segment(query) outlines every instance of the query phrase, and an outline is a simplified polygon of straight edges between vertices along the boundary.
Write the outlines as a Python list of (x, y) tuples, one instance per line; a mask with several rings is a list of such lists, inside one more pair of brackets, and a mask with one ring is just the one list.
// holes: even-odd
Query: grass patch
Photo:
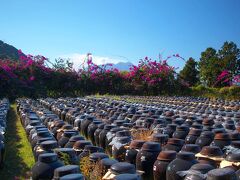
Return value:
[(19, 118), (16, 111), (16, 104), (12, 104), (8, 113), (7, 122), (5, 146), (5, 156), (4, 165), (2, 169), (0, 169), (0, 179), (8, 180), (17, 179), (29, 179), (29, 177), (31, 169), (35, 162), (34, 159), (30, 143), (28, 141), (27, 136)]

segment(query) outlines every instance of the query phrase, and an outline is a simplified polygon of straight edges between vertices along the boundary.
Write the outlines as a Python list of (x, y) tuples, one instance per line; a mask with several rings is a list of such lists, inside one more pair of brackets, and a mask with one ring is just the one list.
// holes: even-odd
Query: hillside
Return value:
[(113, 68), (116, 68), (121, 71), (129, 71), (129, 69), (133, 64), (130, 62), (120, 62), (118, 63), (113, 65)]
[(3, 41), (0, 40), (0, 59), (11, 59), (15, 60), (19, 59), (18, 50), (19, 49), (17, 49), (13, 46), (3, 42)]

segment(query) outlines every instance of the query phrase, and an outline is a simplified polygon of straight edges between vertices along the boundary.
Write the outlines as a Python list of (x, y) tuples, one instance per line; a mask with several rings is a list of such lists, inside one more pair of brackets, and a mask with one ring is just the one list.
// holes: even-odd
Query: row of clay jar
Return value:
[[(186, 150), (190, 151), (191, 154), (191, 151), (195, 150), (195, 152), (197, 152), (196, 149), (200, 149), (199, 148), (198, 146), (191, 145), (191, 144), (187, 146), (185, 150), (183, 150), (183, 152), (188, 151)], [(176, 139), (171, 139), (171, 141), (170, 142), (172, 141), (172, 145), (175, 145), (179, 144), (180, 141), (182, 145), (183, 144), (179, 139), (175, 138)], [(144, 169), (145, 171), (145, 175), (147, 174), (147, 178), (149, 178), (152, 170), (151, 169), (150, 167), (149, 169), (149, 173), (148, 175), (147, 172), (147, 168), (152, 166), (150, 165), (149, 167), (149, 164), (148, 164), (146, 168)], [(210, 147), (203, 147), (206, 149), (208, 149), (208, 150), (214, 148), (212, 149), (216, 148), (214, 149), (219, 149), (219, 147), (212, 146)], [(111, 129), (111, 126), (108, 125), (107, 127), (107, 125), (102, 128), (108, 131)], [(145, 151), (143, 150), (149, 149), (153, 149), (151, 148), (144, 148), (141, 150)], [(113, 126), (112, 129), (117, 128)], [(140, 159), (146, 159), (141, 157), (140, 157)], [(204, 153), (210, 155), (212, 154)], [(168, 150), (166, 147), (165, 150)], [(239, 157), (235, 157), (235, 159), (237, 158)], [(153, 169), (157, 169), (155, 168), (157, 167), (153, 168)], [(154, 153), (156, 154), (160, 153), (158, 152), (159, 153)], [(152, 163), (150, 163), (150, 164), (154, 164)], [(203, 150), (205, 151), (207, 150), (205, 150)], [(170, 143), (169, 144), (171, 145)], [(198, 151), (199, 153), (199, 150)]]
[[(71, 156), (69, 164), (74, 164), (76, 159), (80, 160), (84, 157), (90, 155), (90, 161), (93, 163), (97, 161), (101, 160), (101, 167), (107, 172), (108, 168), (114, 169), (115, 174), (114, 179), (125, 178), (125, 174), (128, 172), (132, 174), (128, 177), (130, 178), (133, 177), (139, 179), (139, 175), (136, 174), (136, 170), (134, 166), (129, 163), (120, 163), (116, 160), (110, 159), (107, 154), (103, 153), (103, 149), (92, 145), (91, 142), (87, 141), (81, 136), (76, 134), (74, 129), (70, 128), (70, 125), (63, 123), (61, 123), (62, 121), (58, 119), (50, 112), (45, 112), (45, 117), (38, 117), (42, 121), (47, 117), (49, 121), (54, 120), (52, 123), (47, 123), (48, 125), (44, 127), (44, 123), (37, 124), (37, 114), (34, 114), (28, 106), (29, 101), (26, 105), (23, 101), (22, 103), (26, 106), (22, 108), (19, 102), (19, 113), (23, 123), (26, 127), (26, 131), (30, 136), (30, 141), (33, 146), (34, 154), (38, 160), (32, 169), (32, 175), (33, 179), (39, 179), (43, 178), (48, 179), (80, 179), (84, 177), (79, 174), (79, 165), (68, 165), (63, 166), (63, 164), (59, 159), (61, 160), (61, 153), (66, 153)], [(66, 148), (58, 148), (61, 146), (69, 146)], [(53, 117), (49, 119), (46, 115), (47, 114)], [(49, 167), (47, 170), (43, 167), (47, 165)], [(45, 127), (49, 127), (49, 131), (46, 130)], [(128, 167), (126, 170), (121, 167)], [(58, 143), (56, 145), (56, 141), (58, 139)], [(35, 140), (36, 144), (37, 145), (32, 141)], [(30, 123), (25, 123), (28, 121)], [(112, 177), (112, 173), (110, 176)], [(66, 175), (67, 177), (63, 176)]]
[(5, 135), (7, 123), (7, 115), (10, 105), (8, 99), (4, 98), (5, 99), (0, 99), (0, 167), (1, 169), (4, 165), (5, 149)]

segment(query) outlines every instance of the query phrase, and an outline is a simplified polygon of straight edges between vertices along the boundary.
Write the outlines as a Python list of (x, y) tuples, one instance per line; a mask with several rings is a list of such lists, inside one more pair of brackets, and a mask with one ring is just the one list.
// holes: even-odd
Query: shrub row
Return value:
[(240, 86), (234, 86), (219, 88), (213, 88), (207, 87), (200, 85), (199, 86), (193, 87), (191, 89), (191, 95), (195, 96), (199, 96), (211, 98), (215, 99), (217, 98), (224, 99), (235, 100), (239, 100), (240, 98)]

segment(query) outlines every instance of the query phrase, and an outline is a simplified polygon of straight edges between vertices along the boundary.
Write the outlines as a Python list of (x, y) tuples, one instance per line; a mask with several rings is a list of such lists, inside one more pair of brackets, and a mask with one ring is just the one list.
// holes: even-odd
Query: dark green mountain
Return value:
[(0, 59), (8, 59), (17, 60), (19, 59), (18, 50), (19, 49), (17, 49), (13, 46), (3, 42), (3, 41), (0, 40)]

